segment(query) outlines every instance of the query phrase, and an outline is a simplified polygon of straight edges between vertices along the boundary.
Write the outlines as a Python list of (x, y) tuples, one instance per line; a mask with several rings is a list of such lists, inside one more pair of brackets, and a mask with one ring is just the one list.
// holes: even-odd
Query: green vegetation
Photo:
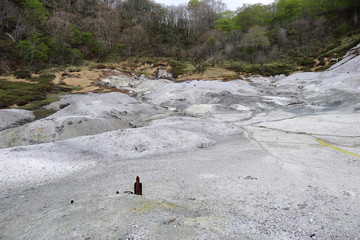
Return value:
[(240, 73), (255, 74), (259, 74), (263, 76), (272, 76), (276, 75), (283, 74), (289, 75), (291, 73), (302, 70), (307, 70), (303, 67), (300, 67), (296, 65), (292, 64), (282, 63), (277, 62), (265, 64), (252, 64), (237, 62), (227, 62), (229, 63), (224, 63), (224, 67), (229, 70), (234, 71)]
[[(56, 92), (57, 90), (51, 82), (55, 75), (41, 75), (34, 79), (35, 83), (19, 82), (12, 82), (5, 79), (0, 79), (0, 108), (6, 108), (11, 106), (15, 104), (19, 106), (24, 106), (30, 102), (39, 101), (37, 106), (42, 103), (41, 100), (47, 99), (47, 94)], [(46, 102), (50, 100), (45, 100)]]
[(339, 39), (335, 44), (329, 46), (328, 48), (323, 51), (324, 53), (319, 56), (319, 58), (330, 57), (338, 57), (342, 56), (350, 49), (360, 43), (360, 31), (359, 33), (355, 33), (352, 35), (344, 38), (340, 41)]
[[(113, 66), (106, 61), (118, 62), (128, 60), (130, 69), (137, 68), (143, 63), (152, 65), (163, 64), (170, 66), (173, 76), (177, 77), (189, 71), (202, 73), (207, 67), (222, 66), (240, 73), (256, 73), (264, 75), (285, 74), (300, 70), (308, 70), (312, 68), (316, 58), (321, 64), (316, 70), (324, 68), (349, 49), (360, 42), (360, 1), (350, 0), (280, 0), (268, 5), (258, 4), (239, 6), (238, 11), (228, 11), (222, 1), (212, 0), (191, 0), (186, 4), (168, 7), (158, 4), (151, 0), (124, 0), (120, 1), (84, 0), (71, 1), (37, 0), (1, 0), (0, 5), (0, 76), (12, 72), (18, 78), (30, 80), (34, 83), (12, 82), (1, 80), (0, 87), (0, 107), (8, 107), (14, 104), (23, 105), (33, 101), (42, 100), (50, 93), (69, 90), (60, 86), (53, 86), (50, 80), (54, 76), (43, 74), (37, 78), (32, 79), (32, 75), (39, 73), (44, 69), (79, 65), (87, 61), (104, 62), (106, 66)], [(150, 74), (139, 68), (139, 73)], [(77, 72), (77, 67), (71, 67)]]
[(253, 5), (247, 5), (243, 6), (241, 10), (236, 16), (234, 20), (235, 21), (237, 26), (239, 26), (239, 29), (245, 32), (249, 30), (249, 28), (256, 26), (260, 26), (264, 27), (270, 25), (270, 24), (273, 19), (273, 17), (270, 11), (271, 11), (270, 6), (268, 6), (260, 4), (255, 4)]
[(53, 102), (55, 102), (59, 100), (57, 97), (51, 96), (46, 96), (49, 97), (43, 100), (40, 100), (32, 102), (20, 107), (22, 109), (29, 110), (33, 112), (37, 120), (38, 119), (44, 118), (51, 115), (56, 111), (43, 108), (45, 106)]
[(29, 70), (25, 69), (21, 69), (19, 70), (14, 72), (14, 76), (19, 79), (31, 79), (32, 75), (31, 77), (31, 72)]
[(3, 54), (0, 58), (0, 73), (28, 68), (36, 73), (42, 69), (60, 65), (77, 65), (89, 60), (103, 61), (107, 60), (118, 61), (131, 58), (173, 58), (172, 69), (175, 76), (183, 74), (183, 62), (190, 62), (200, 69), (207, 65), (214, 66), (226, 61), (238, 61), (256, 64), (269, 64), (275, 62), (287, 62), (293, 64), (309, 66), (316, 57), (335, 42), (360, 27), (359, 13), (360, 9), (360, 1), (348, 0), (280, 0), (269, 5), (257, 4), (247, 4), (239, 7), (237, 11), (228, 11), (220, 0), (192, 0), (183, 5), (168, 7), (158, 4), (151, 0), (125, 0), (119, 1), (81, 0), (75, 1), (13, 0), (1, 0), (0, 5), (0, 45)]
[[(176, 60), (172, 58), (160, 57), (140, 57), (142, 58), (137, 58), (129, 59), (126, 64), (126, 68), (127, 67), (131, 69), (135, 69), (147, 64), (152, 66), (155, 67), (163, 67), (170, 66), (172, 75), (176, 78), (180, 75), (184, 74), (195, 69), (194, 65), (190, 62), (181, 60)], [(111, 66), (101, 64), (96, 67), (100, 68), (111, 68)], [(146, 75), (144, 72), (140, 73), (138, 71), (137, 75), (145, 74)]]

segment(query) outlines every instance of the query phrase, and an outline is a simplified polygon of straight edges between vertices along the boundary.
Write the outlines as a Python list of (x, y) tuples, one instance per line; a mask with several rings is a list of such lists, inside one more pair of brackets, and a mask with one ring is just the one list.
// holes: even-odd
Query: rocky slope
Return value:
[[(360, 80), (358, 46), (328, 71), (321, 73), (299, 73), (286, 77), (252, 77), (252, 82), (192, 81), (177, 83), (160, 80), (147, 80), (125, 88), (138, 93), (136, 98), (119, 93), (71, 95), (47, 107), (59, 110), (50, 117), (1, 131), (0, 168), (0, 239), (298, 239), (359, 239), (360, 205), (358, 198), (360, 191), (360, 121)], [(132, 189), (137, 174), (143, 182), (143, 197), (125, 193)], [(15, 117), (4, 125), (9, 126), (18, 121)]]

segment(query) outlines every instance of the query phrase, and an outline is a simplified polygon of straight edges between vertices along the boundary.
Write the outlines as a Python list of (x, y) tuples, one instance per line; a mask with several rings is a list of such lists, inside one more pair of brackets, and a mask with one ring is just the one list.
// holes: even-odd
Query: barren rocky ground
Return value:
[[(233, 239), (360, 239), (360, 225), (360, 58), (356, 52), (358, 46), (329, 70), (321, 73), (299, 73), (286, 77), (252, 77), (250, 82), (239, 80), (227, 82), (198, 80), (176, 83), (162, 79), (143, 79), (130, 84), (122, 77), (116, 86), (136, 93), (136, 98), (118, 92), (98, 94), (68, 95), (46, 107), (58, 111), (49, 117), (35, 121), (31, 112), (10, 110), (0, 111), (0, 226), (0, 239)], [(123, 192), (132, 191), (136, 175), (140, 176), (143, 186), (143, 196)]]

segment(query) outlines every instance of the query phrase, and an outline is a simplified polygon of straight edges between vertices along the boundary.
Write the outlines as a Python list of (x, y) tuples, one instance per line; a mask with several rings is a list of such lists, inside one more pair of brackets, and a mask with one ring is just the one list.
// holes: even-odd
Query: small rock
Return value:
[(163, 224), (168, 224), (172, 223), (176, 221), (176, 218), (174, 218), (163, 222)]
[(171, 79), (173, 78), (172, 74), (167, 71), (168, 70), (162, 69), (158, 69), (156, 76), (157, 74), (157, 78), (164, 79)]
[(203, 149), (205, 148), (205, 145), (204, 144), (200, 144), (198, 147), (198, 148)]
[(143, 73), (138, 79), (140, 81), (144, 81), (149, 80)]
[(255, 177), (249, 176), (247, 176), (243, 179), (246, 180), (257, 180), (257, 178)]

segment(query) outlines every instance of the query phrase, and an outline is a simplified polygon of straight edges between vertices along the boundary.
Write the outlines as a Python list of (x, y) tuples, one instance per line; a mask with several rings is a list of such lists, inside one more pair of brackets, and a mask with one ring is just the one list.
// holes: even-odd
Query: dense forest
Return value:
[(269, 5), (258, 4), (241, 6), (235, 11), (228, 11), (222, 0), (190, 0), (187, 5), (171, 6), (160, 5), (150, 0), (4, 0), (0, 0), (0, 75), (24, 68), (29, 68), (35, 71), (57, 65), (79, 64), (84, 60), (111, 61), (134, 57), (163, 57), (195, 63), (220, 64), (225, 61), (235, 61), (262, 64), (273, 62), (295, 62), (305, 65), (318, 54), (319, 49), (323, 49), (345, 35), (358, 30), (360, 26), (360, 0), (279, 0)]

